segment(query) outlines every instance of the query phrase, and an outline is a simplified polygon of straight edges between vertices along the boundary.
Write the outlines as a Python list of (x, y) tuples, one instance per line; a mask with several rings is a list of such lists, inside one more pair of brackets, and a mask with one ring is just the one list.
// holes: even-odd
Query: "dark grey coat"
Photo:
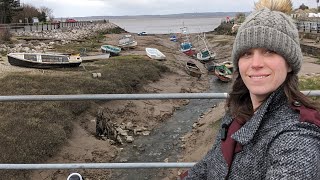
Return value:
[[(216, 180), (228, 179), (237, 180), (283, 179), (296, 180), (294, 179), (313, 180), (320, 180), (320, 128), (315, 125), (305, 122), (300, 122), (299, 113), (295, 111), (288, 105), (284, 92), (281, 89), (271, 94), (265, 103), (263, 103), (252, 118), (235, 133), (231, 137), (243, 146), (242, 152), (236, 153), (228, 175), (228, 167), (221, 150), (221, 132), (217, 137), (213, 147), (204, 158), (193, 167), (189, 171), (187, 179)], [(226, 114), (222, 121), (222, 124), (226, 123), (229, 124), (232, 120), (230, 115)]]

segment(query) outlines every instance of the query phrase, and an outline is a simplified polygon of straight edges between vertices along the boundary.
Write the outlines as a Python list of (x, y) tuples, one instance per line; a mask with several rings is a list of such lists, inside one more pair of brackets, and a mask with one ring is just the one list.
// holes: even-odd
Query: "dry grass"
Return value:
[(118, 27), (110, 29), (105, 29), (107, 30), (97, 32), (96, 35), (91, 36), (84, 38), (86, 39), (78, 40), (81, 42), (75, 42), (64, 45), (55, 45), (54, 49), (58, 52), (62, 52), (67, 53), (76, 54), (80, 53), (83, 49), (86, 49), (87, 52), (94, 51), (100, 51), (100, 48), (102, 43), (105, 39), (105, 34), (117, 34), (126, 32), (126, 31)]
[[(2, 79), (0, 85), (0, 95), (22, 95), (85, 94), (133, 93), (137, 92), (141, 89), (142, 85), (159, 79), (162, 73), (167, 72), (168, 68), (155, 61), (150, 61), (147, 57), (141, 56), (121, 56), (103, 60), (85, 64), (86, 71), (81, 67), (73, 69), (65, 69), (49, 70), (45, 73), (33, 74), (12, 73)], [(95, 103), (88, 101), (83, 102), (81, 101), (74, 102), (58, 101), (56, 102), (6, 102), (0, 103), (0, 109), (1, 113), (0, 122), (0, 163), (40, 163), (53, 156), (64, 143), (72, 131), (72, 122), (78, 120), (82, 113)], [(10, 177), (28, 179), (26, 171), (0, 171), (0, 177), (5, 177), (10, 180)], [(92, 72), (100, 72), (103, 76), (99, 78), (92, 78)]]

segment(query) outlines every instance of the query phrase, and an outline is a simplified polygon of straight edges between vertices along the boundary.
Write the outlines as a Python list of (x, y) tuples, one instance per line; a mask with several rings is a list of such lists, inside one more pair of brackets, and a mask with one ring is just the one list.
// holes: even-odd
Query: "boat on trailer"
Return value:
[(78, 67), (82, 62), (82, 58), (78, 55), (67, 55), (59, 54), (39, 53), (9, 53), (8, 55), (7, 53), (8, 61), (11, 65), (23, 67), (40, 68), (59, 68), (74, 67)]

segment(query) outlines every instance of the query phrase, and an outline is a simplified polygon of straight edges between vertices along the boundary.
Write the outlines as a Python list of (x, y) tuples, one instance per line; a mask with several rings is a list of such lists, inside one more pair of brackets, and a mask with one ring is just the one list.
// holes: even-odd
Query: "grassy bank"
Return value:
[(79, 42), (75, 42), (65, 45), (55, 45), (54, 48), (57, 52), (62, 52), (74, 54), (77, 54), (86, 49), (87, 52), (91, 52), (100, 51), (100, 46), (101, 48), (102, 43), (105, 39), (105, 34), (116, 34), (125, 33), (126, 31), (118, 27), (115, 28), (98, 31), (95, 35), (87, 37), (84, 39), (79, 40)]
[[(120, 56), (106, 60), (102, 60), (89, 63), (84, 63), (84, 68), (47, 70), (43, 73), (12, 73), (1, 79), (0, 90), (0, 95), (44, 95), (67, 94), (100, 94), (123, 93), (134, 93), (139, 91), (143, 85), (151, 81), (156, 81), (160, 78), (162, 73), (169, 71), (168, 68), (157, 62), (153, 61), (144, 56)], [(58, 101), (56, 102), (10, 102), (0, 103), (0, 107), (2, 114), (0, 118), (0, 157), (0, 163), (40, 163), (53, 156), (70, 135), (72, 131), (72, 122), (77, 121), (83, 112), (97, 103), (90, 101), (78, 101), (74, 102)], [(23, 172), (10, 171), (6, 172), (2, 171), (0, 174), (7, 179), (14, 175), (14, 179), (18, 177), (25, 179), (26, 174)], [(92, 72), (99, 72), (103, 75), (99, 78), (92, 78)]]

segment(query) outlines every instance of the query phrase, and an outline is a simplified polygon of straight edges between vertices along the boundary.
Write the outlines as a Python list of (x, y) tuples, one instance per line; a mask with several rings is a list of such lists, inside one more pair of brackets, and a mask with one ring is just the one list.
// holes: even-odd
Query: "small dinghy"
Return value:
[(192, 76), (200, 78), (202, 74), (201, 70), (200, 69), (193, 61), (190, 60), (186, 62), (185, 68), (187, 73)]
[(155, 48), (148, 48), (144, 49), (146, 50), (147, 57), (148, 56), (152, 59), (161, 60), (165, 60), (166, 58), (166, 57), (162, 52)]
[(101, 47), (101, 51), (104, 53), (110, 53), (110, 56), (116, 56), (120, 54), (121, 50), (121, 48), (116, 46), (108, 45), (102, 45)]

